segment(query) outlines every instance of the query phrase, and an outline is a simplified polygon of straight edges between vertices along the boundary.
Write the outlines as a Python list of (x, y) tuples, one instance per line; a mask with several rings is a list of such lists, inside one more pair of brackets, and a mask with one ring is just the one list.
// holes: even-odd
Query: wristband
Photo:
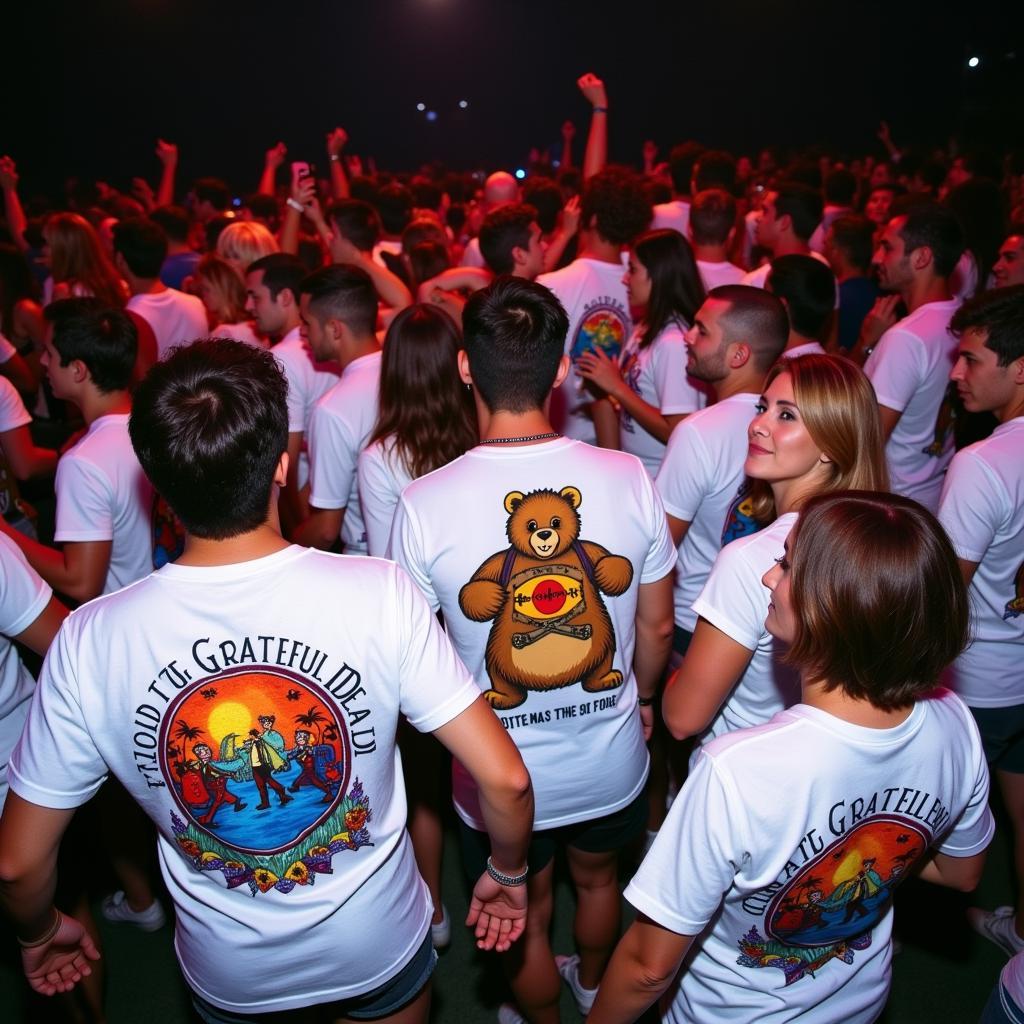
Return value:
[(340, 160), (340, 155), (336, 153), (333, 153), (328, 155), (331, 162), (336, 162)]
[(608, 107), (604, 106), (593, 106), (592, 111), (594, 113), (608, 113)]
[(61, 927), (63, 920), (61, 912), (55, 909), (55, 918), (52, 924), (42, 936), (32, 941), (27, 941), (17, 936), (17, 940), (22, 949), (32, 949), (44, 946), (51, 942)]
[(298, 212), (303, 214), (304, 210), (303, 205), (291, 197), (288, 197), (286, 201), (287, 205)]
[(486, 870), (489, 876), (500, 885), (511, 887), (521, 886), (526, 883), (528, 872), (528, 868), (518, 875), (509, 875), (505, 874), (494, 867), (491, 857), (489, 856), (486, 863)]
[(638, 696), (637, 701), (638, 705), (642, 707), (646, 707), (651, 706), (654, 702), (656, 698), (652, 696), (653, 697), (646, 697)]

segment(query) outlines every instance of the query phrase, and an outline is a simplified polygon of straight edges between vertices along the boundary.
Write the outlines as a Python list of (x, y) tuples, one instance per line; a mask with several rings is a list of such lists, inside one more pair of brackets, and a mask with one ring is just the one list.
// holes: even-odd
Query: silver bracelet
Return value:
[(288, 197), (286, 201), (287, 205), (298, 212), (301, 213), (305, 212), (303, 205), (291, 197)]
[(55, 918), (51, 925), (42, 936), (34, 940), (27, 941), (17, 936), (17, 940), (22, 949), (32, 949), (41, 947), (50, 943), (60, 929), (63, 919), (60, 910), (55, 910)]
[(525, 884), (528, 876), (528, 868), (518, 875), (508, 875), (500, 871), (494, 867), (491, 857), (489, 856), (486, 863), (486, 869), (489, 876), (499, 884), (504, 886), (511, 887), (520, 886)]

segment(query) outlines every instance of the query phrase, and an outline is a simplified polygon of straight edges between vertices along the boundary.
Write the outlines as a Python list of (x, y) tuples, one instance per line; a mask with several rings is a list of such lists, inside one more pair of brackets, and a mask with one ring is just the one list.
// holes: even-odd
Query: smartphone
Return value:
[(310, 166), (307, 162), (299, 161), (295, 161), (291, 163), (292, 181), (293, 187), (299, 183), (303, 179), (310, 176)]

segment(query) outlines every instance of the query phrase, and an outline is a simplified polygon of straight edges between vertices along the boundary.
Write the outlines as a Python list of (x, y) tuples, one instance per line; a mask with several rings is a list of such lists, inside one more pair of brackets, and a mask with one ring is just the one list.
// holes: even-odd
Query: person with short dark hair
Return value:
[(809, 353), (825, 354), (822, 342), (832, 317), (836, 288), (836, 279), (828, 266), (809, 256), (792, 254), (778, 257), (772, 261), (765, 287), (782, 301), (786, 309), (790, 325), (789, 337), (783, 355), (787, 358)]
[[(468, 921), (479, 949), (505, 951), (519, 938), (526, 921), (526, 854), (533, 804), (530, 780), (513, 743), (482, 697), (413, 583), (398, 567), (382, 560), (339, 558), (289, 544), (280, 535), (275, 493), (287, 476), (286, 380), (272, 356), (235, 341), (211, 340), (178, 350), (152, 370), (137, 390), (130, 431), (144, 469), (188, 530), (182, 558), (133, 587), (78, 610), (51, 647), (11, 769), (12, 788), (0, 824), (0, 872), (4, 908), (24, 946), (23, 966), (31, 987), (45, 995), (75, 987), (98, 954), (80, 923), (52, 906), (55, 849), (76, 808), (89, 800), (108, 774), (116, 776), (156, 825), (165, 884), (178, 908), (175, 949), (198, 1015), (209, 1024), (252, 1022), (315, 1005), (327, 1019), (426, 1024), (435, 956), (429, 939), (430, 900), (411, 853), (394, 739), (400, 716), (418, 730), (435, 733), (481, 789), (491, 857), (474, 886)], [(311, 765), (324, 786), (297, 785), (307, 768), (287, 755), (270, 776), (289, 798), (260, 810), (249, 761), (255, 749), (272, 762), (281, 739), (272, 725), (286, 716), (316, 735)], [(288, 961), (287, 985), (273, 966)], [(164, 737), (155, 747), (141, 737)]]
[(372, 254), (374, 259), (391, 269), (384, 255), (398, 257), (402, 252), (401, 234), (412, 219), (414, 203), (412, 194), (404, 185), (394, 182), (377, 190), (372, 201), (380, 220), (381, 228), (381, 237), (374, 245)]
[(672, 182), (672, 199), (667, 203), (655, 205), (652, 212), (651, 229), (674, 229), (686, 238), (688, 231), (694, 169), (697, 161), (704, 150), (703, 146), (693, 140), (672, 147), (669, 156), (669, 169)]
[(744, 270), (729, 261), (728, 255), (736, 229), (737, 205), (734, 197), (722, 189), (708, 189), (699, 192), (693, 197), (689, 217), (689, 238), (693, 248), (699, 272), (707, 290), (726, 285), (738, 284), (744, 276)]
[(205, 310), (201, 301), (196, 297), (165, 286), (159, 276), (167, 254), (167, 237), (154, 221), (137, 218), (118, 222), (113, 229), (114, 259), (117, 268), (127, 282), (131, 293), (126, 308), (144, 319), (152, 329), (155, 336), (159, 358), (164, 358), (173, 347), (207, 336), (208, 332)]
[(190, 194), (192, 212), (198, 222), (204, 226), (214, 219), (224, 216), (230, 207), (231, 195), (227, 185), (220, 178), (210, 177), (204, 177), (196, 180)]
[[(599, 348), (611, 358), (618, 356), (632, 332), (632, 321), (623, 277), (621, 250), (646, 229), (652, 214), (643, 181), (635, 173), (624, 168), (608, 167), (586, 180), (581, 203), (580, 241), (577, 258), (565, 268), (540, 276), (537, 281), (553, 292), (568, 312), (570, 322), (565, 351), (573, 362), (586, 351)], [(605, 414), (602, 429), (607, 440), (617, 436), (618, 424), (608, 403), (597, 403), (572, 364), (567, 378), (553, 393), (552, 422), (569, 436), (592, 443), (598, 438), (591, 405)]]
[[(823, 206), (820, 191), (798, 182), (782, 181), (767, 191), (756, 227), (755, 236), (757, 244), (768, 250), (773, 258), (790, 254), (811, 255), (825, 263), (825, 259), (810, 248), (809, 241), (822, 218)], [(766, 263), (743, 276), (742, 284), (762, 288), (770, 270), (770, 263)]]
[[(892, 490), (916, 499), (932, 510), (937, 509), (942, 480), (953, 453), (952, 409), (947, 390), (957, 342), (948, 325), (960, 302), (951, 295), (949, 280), (963, 250), (963, 233), (953, 213), (943, 207), (928, 203), (914, 205), (907, 214), (892, 218), (886, 228), (872, 261), (882, 288), (894, 293), (879, 299), (863, 323), (855, 352), (869, 352), (864, 368), (875, 389), (880, 404)], [(896, 306), (901, 300), (908, 314), (897, 320)]]
[(20, 546), (33, 568), (56, 590), (81, 603), (122, 588), (147, 575), (153, 569), (151, 525), (152, 494), (130, 445), (127, 422), (131, 406), (129, 388), (137, 352), (137, 331), (127, 312), (108, 308), (95, 298), (62, 299), (46, 307), (47, 331), (42, 362), (55, 397), (69, 401), (80, 410), (87, 428), (86, 433), (58, 462), (55, 485), (57, 504), (54, 540), (62, 545), (60, 550), (44, 546), (0, 522), (0, 527)]
[(705, 150), (698, 156), (694, 165), (691, 192), (694, 196), (700, 192), (713, 188), (720, 189), (732, 194), (736, 186), (736, 159), (725, 150)]
[(861, 215), (849, 214), (834, 219), (826, 233), (823, 252), (829, 262), (838, 283), (839, 303), (837, 344), (844, 353), (854, 349), (864, 319), (878, 297), (878, 285), (870, 273), (874, 227), (871, 222)]
[[(951, 329), (958, 342), (951, 378), (968, 413), (993, 413), (1000, 423), (989, 437), (955, 453), (944, 480), (938, 514), (956, 552), (974, 609), (973, 642), (953, 664), (950, 684), (971, 708), (980, 730), (990, 768), (995, 771), (1013, 832), (1015, 873), (1019, 883), (1024, 876), (1024, 567), (1024, 358), (1024, 284), (982, 293), (961, 306), (952, 318)], [(1016, 905), (991, 912), (971, 911), (973, 927), (1011, 955), (1024, 950), (1024, 900), (1021, 896)]]
[(935, 518), (914, 501), (887, 494), (850, 491), (810, 499), (779, 560), (762, 578), (771, 595), (765, 626), (788, 649), (787, 660), (800, 674), (799, 702), (757, 729), (743, 730), (705, 746), (650, 852), (624, 893), (639, 915), (616, 949), (589, 1020), (593, 1024), (635, 1020), (676, 981), (659, 1018), (671, 1024), (719, 1019), (723, 1005), (737, 1024), (765, 1021), (875, 1021), (885, 1006), (891, 981), (892, 899), (902, 880), (913, 876), (966, 892), (977, 886), (995, 827), (988, 803), (989, 778), (976, 725), (958, 696), (937, 687), (941, 672), (969, 641), (969, 605), (951, 546)]
[(381, 234), (381, 226), (378, 214), (370, 203), (356, 199), (344, 199), (333, 202), (326, 210), (326, 217), (333, 230), (352, 244), (359, 251), (372, 254)]
[[(442, 610), (450, 637), (529, 766), (537, 797), (529, 888), (534, 914), (521, 954), (503, 958), (518, 1009), (503, 1006), (501, 1020), (556, 1020), (560, 973), (585, 1017), (617, 933), (620, 905), (616, 875), (619, 852), (645, 829), (647, 756), (644, 738), (653, 716), (651, 703), (671, 642), (671, 571), (675, 555), (652, 483), (636, 459), (558, 436), (544, 410), (552, 388), (569, 370), (563, 343), (569, 320), (560, 303), (541, 285), (508, 276), (471, 296), (463, 315), (465, 349), (459, 356), (460, 375), (473, 389), (482, 442), (462, 457), (408, 485), (400, 497), (391, 539), (392, 556), (408, 569), (434, 609)], [(580, 904), (576, 922), (577, 956), (553, 958), (548, 938), (555, 850), (564, 846)], [(455, 766), (454, 798), (469, 864), (484, 861), (481, 807), (475, 785)]]
[(378, 294), (368, 273), (356, 265), (337, 264), (317, 271), (305, 278), (300, 287), (300, 308), (303, 334), (315, 358), (341, 366), (341, 379), (317, 401), (311, 418), (308, 439), (310, 466), (309, 516), (293, 529), (293, 541), (328, 550), (340, 540), (348, 553), (367, 553), (367, 543), (358, 494), (357, 461), (376, 423), (382, 350), (376, 336)]
[(163, 230), (167, 239), (167, 253), (161, 267), (159, 276), (162, 283), (169, 288), (182, 290), (186, 279), (192, 275), (201, 256), (189, 244), (191, 225), (187, 211), (180, 206), (172, 206), (154, 208), (148, 217)]
[(824, 206), (821, 220), (809, 242), (811, 250), (824, 255), (826, 235), (830, 226), (837, 218), (854, 213), (854, 203), (857, 190), (857, 180), (855, 175), (843, 166), (829, 172), (823, 183)]
[(1012, 285), (1024, 284), (1024, 225), (1013, 225), (1008, 235), (1000, 247), (997, 259), (992, 268), (992, 277), (996, 287), (1004, 287)]

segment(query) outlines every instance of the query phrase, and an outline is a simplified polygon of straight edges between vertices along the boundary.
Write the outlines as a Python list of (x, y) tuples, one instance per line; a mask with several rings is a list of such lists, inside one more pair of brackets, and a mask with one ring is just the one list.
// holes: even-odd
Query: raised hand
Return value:
[(178, 148), (176, 144), (170, 143), (158, 138), (156, 146), (155, 153), (161, 163), (165, 165), (176, 164), (178, 159)]
[(566, 120), (561, 127), (561, 135), (564, 141), (568, 142), (572, 140), (576, 133), (576, 128), (572, 121)]
[(339, 127), (335, 127), (326, 135), (326, 146), (329, 156), (338, 156), (347, 143), (349, 138), (346, 131)]
[(581, 217), (581, 200), (579, 195), (570, 198), (567, 202), (562, 212), (562, 230), (569, 236), (575, 235), (579, 228)]
[(578, 79), (577, 84), (585, 98), (592, 106), (601, 107), (607, 107), (608, 101), (604, 82), (593, 73), (586, 73)]
[(287, 149), (284, 143), (279, 141), (276, 145), (267, 150), (265, 154), (265, 164), (269, 167), (276, 169), (283, 163), (287, 156)]
[(0, 188), (6, 191), (11, 191), (16, 190), (19, 178), (16, 167), (15, 161), (8, 155), (4, 155), (0, 160)]

